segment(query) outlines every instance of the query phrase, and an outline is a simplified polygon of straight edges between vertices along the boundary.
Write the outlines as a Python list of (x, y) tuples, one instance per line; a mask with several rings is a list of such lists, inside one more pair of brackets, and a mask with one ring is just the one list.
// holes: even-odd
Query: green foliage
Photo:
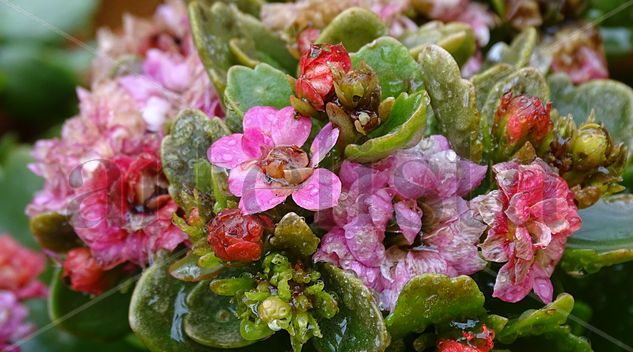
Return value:
[(310, 258), (316, 252), (320, 239), (315, 235), (306, 222), (305, 219), (293, 212), (285, 214), (275, 227), (274, 234), (270, 239), (271, 246), (277, 250), (286, 252), (293, 257), (301, 257)]
[(432, 21), (423, 25), (416, 31), (407, 33), (400, 39), (405, 46), (410, 49), (410, 52), (413, 57), (417, 57), (426, 44), (435, 44), (447, 50), (454, 58), (460, 67), (475, 53), (477, 46), (476, 39), (471, 27), (464, 23), (454, 22), (445, 24), (438, 21)]
[(329, 264), (325, 264), (322, 271), (325, 284), (336, 296), (340, 312), (330, 319), (320, 321), (319, 324), (323, 338), (313, 339), (313, 344), (318, 352), (355, 352), (359, 350), (369, 352), (384, 352), (391, 341), (380, 309), (372, 293), (354, 274)]
[(476, 107), (476, 99), (474, 85), (469, 81), (462, 79), (458, 65), (447, 51), (435, 45), (427, 45), (422, 49), (418, 60), (422, 68), (424, 84), (430, 97), (430, 101), (440, 132), (448, 138), (456, 152), (461, 156), (477, 162), (481, 160), (482, 148), (480, 133), (480, 117)]
[(515, 37), (509, 46), (503, 43), (499, 44), (498, 52), (495, 52), (495, 57), (488, 57), (485, 66), (488, 67), (496, 64), (503, 63), (508, 64), (516, 68), (520, 68), (525, 67), (529, 63), (531, 55), (535, 48), (538, 38), (538, 32), (530, 26)]
[(30, 219), (30, 229), (41, 247), (58, 253), (64, 253), (74, 248), (81, 246), (81, 242), (69, 222), (69, 217), (51, 212), (36, 215)]
[(387, 35), (388, 31), (387, 27), (376, 14), (369, 10), (361, 8), (349, 8), (337, 16), (332, 21), (321, 33), (315, 43), (324, 43), (335, 44), (342, 43), (349, 52), (354, 52), (358, 50), (366, 44), (382, 36)]
[(467, 276), (461, 276), (454, 278), (437, 274), (425, 274), (411, 279), (405, 286), (400, 294), (394, 310), (386, 319), (386, 323), (393, 338), (399, 338), (404, 337), (411, 333), (423, 333), (427, 327), (433, 324), (447, 323), (466, 318), (481, 317), (485, 315), (484, 302), (484, 297), (474, 280)]
[(242, 131), (242, 120), (245, 112), (251, 108), (257, 106), (270, 106), (280, 109), (290, 105), (290, 97), (293, 93), (285, 74), (269, 65), (265, 64), (259, 64), (253, 69), (240, 66), (233, 67), (228, 72), (227, 87), (224, 96), (225, 105), (227, 110), (226, 122), (232, 131), (237, 132)]
[(351, 160), (359, 162), (373, 162), (382, 159), (400, 149), (404, 149), (412, 147), (418, 143), (423, 137), (426, 124), (426, 108), (429, 102), (428, 94), (424, 91), (420, 91), (412, 94), (403, 93), (395, 100), (387, 121), (382, 124), (368, 135), (369, 139), (362, 144), (349, 144), (345, 149), (345, 157)]

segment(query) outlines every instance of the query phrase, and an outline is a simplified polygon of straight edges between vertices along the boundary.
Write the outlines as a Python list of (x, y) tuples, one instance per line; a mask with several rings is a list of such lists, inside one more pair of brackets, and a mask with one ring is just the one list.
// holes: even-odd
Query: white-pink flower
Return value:
[(246, 215), (268, 210), (282, 203), (291, 195), (296, 204), (303, 208), (314, 211), (334, 207), (338, 202), (341, 191), (341, 183), (338, 177), (328, 169), (316, 168), (334, 146), (340, 132), (329, 123), (317, 134), (311, 145), (309, 154), (301, 148), (306, 142), (310, 134), (312, 124), (309, 118), (297, 115), (292, 107), (288, 107), (280, 110), (270, 107), (253, 107), (245, 113), (243, 121), (243, 133), (238, 133), (223, 137), (214, 143), (208, 150), (208, 159), (215, 165), (230, 169), (229, 181), (229, 190), (234, 196), (241, 197), (239, 207)]

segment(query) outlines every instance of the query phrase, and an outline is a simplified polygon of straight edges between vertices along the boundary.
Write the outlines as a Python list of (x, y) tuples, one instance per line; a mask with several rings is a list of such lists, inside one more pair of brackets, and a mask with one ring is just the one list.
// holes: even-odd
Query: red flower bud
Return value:
[(265, 228), (272, 227), (272, 221), (267, 217), (260, 215), (242, 215), (239, 209), (225, 209), (216, 216), (208, 225), (208, 240), (213, 249), (217, 257), (225, 261), (232, 261), (247, 262), (259, 260), (261, 257), (263, 249), (263, 242), (262, 235)]
[(329, 44), (315, 45), (310, 46), (309, 50), (305, 51), (300, 60), (300, 72), (299, 77), (296, 82), (296, 94), (298, 98), (307, 101), (317, 110), (324, 111), (324, 106), (326, 98), (333, 93), (334, 89), (332, 67), (347, 73), (351, 68), (351, 58), (342, 44), (333, 45)]
[(462, 337), (456, 340), (448, 339), (443, 339), (438, 342), (438, 352), (489, 352), (494, 346), (493, 342), (495, 334), (492, 330), (488, 329), (486, 325), (483, 325), (480, 333), (476, 333), (469, 331), (462, 331)]
[(63, 277), (69, 279), (72, 289), (76, 291), (94, 295), (99, 295), (114, 286), (116, 280), (116, 276), (105, 270), (95, 259), (88, 248), (77, 248), (69, 251), (66, 259), (63, 264)]

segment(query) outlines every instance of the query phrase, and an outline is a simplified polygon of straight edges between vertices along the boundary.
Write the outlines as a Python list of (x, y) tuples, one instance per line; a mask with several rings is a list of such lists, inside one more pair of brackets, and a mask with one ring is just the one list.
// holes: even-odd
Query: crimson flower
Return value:
[(115, 277), (103, 268), (92, 255), (89, 248), (75, 248), (68, 252), (66, 259), (63, 264), (63, 277), (69, 280), (72, 289), (76, 291), (94, 295), (99, 295), (113, 286)]
[(334, 89), (332, 69), (333, 68), (346, 72), (351, 69), (351, 59), (345, 48), (342, 44), (333, 45), (329, 44), (312, 44), (308, 50), (304, 52), (300, 60), (300, 72), (299, 77), (296, 82), (296, 94), (298, 98), (306, 101), (312, 105), (317, 111), (324, 111), (324, 106), (326, 98), (333, 93)]
[(23, 247), (8, 235), (0, 235), (0, 291), (11, 291), (19, 300), (45, 296), (47, 292), (46, 286), (36, 278), (44, 271), (45, 261), (44, 256)]
[(263, 249), (263, 241), (262, 236), (266, 228), (270, 228), (274, 225), (268, 217), (260, 215), (243, 215), (239, 209), (225, 209), (218, 214), (208, 225), (208, 240), (213, 249), (217, 257), (225, 261), (249, 262), (259, 260), (261, 257)]
[(489, 352), (494, 346), (493, 340), (495, 335), (494, 331), (490, 330), (486, 325), (482, 325), (482, 332), (476, 333), (469, 331), (462, 331), (462, 337), (455, 339), (443, 339), (439, 341), (437, 352)]

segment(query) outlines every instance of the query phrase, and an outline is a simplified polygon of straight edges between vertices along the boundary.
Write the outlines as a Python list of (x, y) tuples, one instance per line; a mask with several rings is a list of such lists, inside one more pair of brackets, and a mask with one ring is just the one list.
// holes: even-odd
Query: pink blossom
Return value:
[(44, 297), (47, 293), (47, 288), (42, 282), (38, 281), (38, 276), (43, 272), (45, 264), (45, 257), (38, 253), (27, 249), (23, 247), (8, 235), (0, 235), (0, 291), (10, 291), (20, 300), (38, 297)]
[(209, 148), (208, 155), (210, 161), (215, 165), (230, 169), (229, 181), (229, 189), (232, 194), (241, 198), (239, 205), (244, 214), (252, 214), (270, 209), (283, 202), (291, 195), (296, 204), (308, 210), (318, 210), (332, 207), (337, 204), (341, 190), (341, 183), (338, 177), (327, 169), (317, 168), (318, 164), (333, 147), (337, 140), (339, 131), (328, 123), (318, 134), (310, 146), (310, 156), (301, 148), (308, 138), (312, 127), (310, 118), (295, 115), (294, 110), (290, 107), (279, 110), (269, 107), (253, 107), (245, 113), (243, 123), (244, 133), (233, 134), (219, 139)]
[[(340, 177), (343, 189), (338, 205), (328, 212), (319, 212), (319, 225), (329, 229), (322, 242), (313, 260), (333, 263), (345, 269), (354, 271), (369, 287), (375, 289), (380, 295), (382, 307), (393, 310), (397, 297), (404, 286), (412, 277), (425, 273), (441, 273), (453, 276), (473, 273), (482, 269), (486, 264), (479, 256), (477, 245), (486, 226), (476, 219), (467, 202), (462, 197), (477, 187), (485, 175), (487, 168), (459, 158), (451, 148), (445, 137), (432, 136), (425, 139), (414, 148), (396, 153), (392, 156), (371, 165), (363, 165), (346, 161), (341, 165)], [(393, 245), (386, 249), (385, 241), (388, 237)], [(393, 237), (397, 233), (403, 235), (401, 240)]]
[(568, 237), (581, 227), (581, 221), (573, 200), (573, 194), (563, 179), (542, 160), (538, 159), (530, 165), (522, 165), (512, 162), (498, 164), (493, 167), (499, 189), (478, 197), (471, 204), (484, 222), (490, 226), (487, 237), (481, 247), (483, 256), (488, 260), (494, 262), (505, 263), (498, 274), (494, 289), (493, 296), (509, 302), (517, 302), (524, 298), (532, 290), (546, 303), (552, 302), (553, 288), (549, 279), (562, 255)]
[(102, 161), (95, 165), (87, 164), (87, 176), (79, 190), (80, 197), (75, 198), (73, 216), (71, 222), (78, 235), (90, 248), (95, 259), (106, 270), (128, 261), (141, 266), (147, 263), (150, 255), (161, 249), (171, 251), (187, 239), (186, 235), (172, 224), (172, 216), (178, 207), (167, 193), (167, 181), (162, 173), (160, 161), (155, 153), (143, 153), (136, 157), (126, 156), (118, 156), (109, 161)]
[(28, 315), (28, 311), (26, 307), (21, 304), (17, 296), (13, 293), (9, 291), (0, 291), (0, 350), (8, 352), (20, 352), (19, 347), (12, 345), (15, 343), (28, 336), (34, 330), (34, 326), (25, 321)]

